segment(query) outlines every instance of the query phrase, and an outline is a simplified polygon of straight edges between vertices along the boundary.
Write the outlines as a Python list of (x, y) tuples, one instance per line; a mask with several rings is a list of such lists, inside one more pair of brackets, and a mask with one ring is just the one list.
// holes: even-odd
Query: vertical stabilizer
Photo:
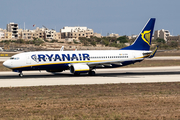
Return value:
[(142, 50), (149, 51), (150, 49), (151, 41), (154, 28), (155, 20), (155, 18), (151, 18), (146, 24), (142, 30), (133, 44), (127, 47), (120, 49), (123, 50)]

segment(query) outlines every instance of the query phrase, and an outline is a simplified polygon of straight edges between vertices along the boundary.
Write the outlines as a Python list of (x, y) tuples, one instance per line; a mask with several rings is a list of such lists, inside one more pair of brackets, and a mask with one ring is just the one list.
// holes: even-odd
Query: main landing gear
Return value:
[(95, 71), (89, 71), (89, 75), (94, 76), (96, 74)]
[[(90, 71), (89, 70), (88, 75), (93, 76), (96, 74), (95, 71)], [(74, 75), (77, 76), (78, 76), (82, 73), (76, 73), (75, 71)]]
[(23, 73), (21, 72), (19, 72), (19, 77), (23, 77)]
[(79, 76), (81, 74), (79, 73), (74, 73), (75, 76)]

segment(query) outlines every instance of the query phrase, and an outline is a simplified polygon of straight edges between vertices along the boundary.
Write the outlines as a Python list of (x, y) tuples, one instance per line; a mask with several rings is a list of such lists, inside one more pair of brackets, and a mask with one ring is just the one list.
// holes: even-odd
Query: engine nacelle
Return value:
[(70, 66), (70, 72), (74, 74), (75, 73), (85, 73), (89, 72), (90, 69), (88, 65), (84, 64), (74, 64)]

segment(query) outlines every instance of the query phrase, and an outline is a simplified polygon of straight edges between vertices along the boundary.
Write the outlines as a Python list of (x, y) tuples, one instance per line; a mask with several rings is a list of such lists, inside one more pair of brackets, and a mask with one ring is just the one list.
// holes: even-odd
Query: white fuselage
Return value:
[(91, 63), (96, 65), (96, 63), (102, 64), (104, 63), (105, 64), (109, 63), (110, 64), (114, 62), (119, 63), (117, 62), (121, 63), (127, 61), (132, 61), (143, 60), (143, 53), (148, 51), (127, 50), (94, 50), (90, 51), (46, 51), (32, 52), (28, 52), (17, 54), (13, 56), (8, 60), (5, 63), (4, 61), (4, 66), (5, 66), (11, 69), (20, 69), (27, 68), (27, 66), (30, 70), (30, 68), (38, 66), (38, 69), (42, 69), (40, 68), (46, 69), (46, 67), (41, 67), (43, 66), (47, 66), (59, 64), (65, 65), (66, 64), (75, 64), (79, 63), (80, 64), (84, 64)]

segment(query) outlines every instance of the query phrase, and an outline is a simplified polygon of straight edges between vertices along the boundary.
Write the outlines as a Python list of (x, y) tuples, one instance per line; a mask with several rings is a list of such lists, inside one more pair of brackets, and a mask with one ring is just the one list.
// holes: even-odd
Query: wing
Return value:
[[(118, 60), (119, 61), (115, 60), (117, 61), (111, 61), (97, 62), (91, 62), (87, 63), (88, 66), (92, 68), (93, 67), (97, 66), (101, 67), (108, 66), (112, 66), (112, 64), (121, 65), (123, 65), (123, 62), (128, 61), (128, 60)], [(130, 61), (131, 61), (133, 60), (129, 60)]]

